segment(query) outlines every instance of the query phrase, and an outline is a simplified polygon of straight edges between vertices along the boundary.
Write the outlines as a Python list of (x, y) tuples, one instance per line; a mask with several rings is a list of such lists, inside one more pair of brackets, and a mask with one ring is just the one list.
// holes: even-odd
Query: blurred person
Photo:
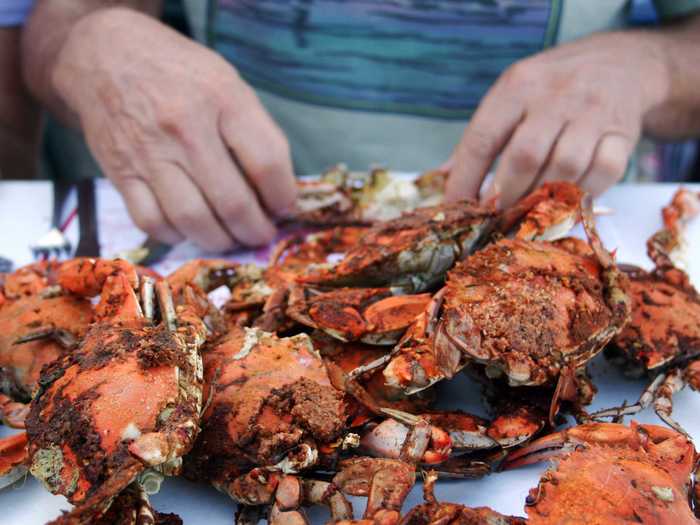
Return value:
[(39, 138), (39, 110), (23, 83), (20, 62), (20, 41), (22, 25), (33, 3), (29, 0), (1, 0), (0, 5), (0, 178), (9, 179), (19, 179), (34, 178), (37, 170), (37, 161)]
[(312, 0), (297, 2), (218, 0), (190, 3), (190, 10), (207, 10), (206, 23), (193, 26), (206, 46), (177, 34), (154, 18), (162, 6), (156, 1), (38, 0), (23, 38), (24, 75), (34, 94), (65, 121), (81, 128), (100, 166), (122, 194), (136, 224), (150, 234), (172, 244), (187, 238), (212, 251), (268, 243), (275, 233), (274, 220), (291, 209), (295, 199), (294, 168), (301, 173), (319, 172), (330, 163), (345, 159), (354, 169), (379, 160), (397, 169), (422, 170), (440, 164), (449, 171), (448, 198), (478, 197), (485, 175), (495, 165), (494, 181), (483, 197), (498, 195), (504, 207), (544, 180), (572, 180), (597, 195), (622, 178), (641, 133), (672, 140), (700, 132), (700, 15), (700, 0), (655, 0), (663, 25), (659, 28), (622, 30), (629, 5), (628, 0), (498, 0), (367, 2)]

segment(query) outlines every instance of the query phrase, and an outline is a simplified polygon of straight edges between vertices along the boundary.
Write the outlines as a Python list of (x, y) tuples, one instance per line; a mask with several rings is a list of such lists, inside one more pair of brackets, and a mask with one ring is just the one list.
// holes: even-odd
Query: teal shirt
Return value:
[[(597, 31), (618, 27), (626, 23), (628, 0), (402, 0), (385, 1), (299, 0), (217, 0), (210, 2), (206, 25), (206, 42), (228, 59), (258, 92), (264, 104), (289, 137), (297, 170), (301, 173), (318, 172), (328, 165), (342, 160), (359, 170), (374, 162), (406, 170), (426, 169), (444, 162), (458, 141), (465, 124), (487, 90), (508, 66), (547, 47)], [(700, 0), (657, 0), (656, 6), (661, 17), (681, 16), (700, 9)]]

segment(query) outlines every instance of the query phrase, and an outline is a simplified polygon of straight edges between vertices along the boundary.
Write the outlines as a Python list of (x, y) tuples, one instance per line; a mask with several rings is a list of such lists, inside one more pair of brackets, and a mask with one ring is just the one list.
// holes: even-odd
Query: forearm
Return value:
[(643, 125), (644, 132), (653, 137), (670, 140), (686, 138), (700, 135), (700, 61), (700, 14), (689, 18), (656, 31), (640, 33), (652, 43), (658, 51), (657, 55), (663, 61), (664, 80), (661, 84), (663, 89), (657, 103), (650, 107), (644, 116)]
[(124, 6), (154, 15), (160, 12), (162, 0), (114, 0), (110, 1), (98, 0), (39, 0), (24, 30), (22, 46), (22, 70), (25, 83), (33, 94), (50, 110), (66, 124), (77, 126), (77, 118), (54, 87), (52, 79), (55, 64), (71, 32), (80, 21), (99, 10), (112, 7)]

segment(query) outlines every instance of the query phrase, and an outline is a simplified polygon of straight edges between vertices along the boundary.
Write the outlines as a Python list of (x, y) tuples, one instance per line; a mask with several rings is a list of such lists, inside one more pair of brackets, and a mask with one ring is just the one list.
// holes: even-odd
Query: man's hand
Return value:
[(105, 173), (123, 195), (132, 218), (141, 229), (163, 241), (174, 243), (187, 238), (212, 251), (226, 250), (237, 244), (260, 245), (271, 241), (275, 232), (271, 217), (282, 214), (294, 203), (296, 192), (288, 144), (283, 134), (265, 111), (253, 91), (227, 62), (213, 52), (181, 36), (152, 18), (129, 9), (102, 9), (84, 17), (73, 26), (55, 62), (52, 79), (57, 94), (77, 116), (91, 150)]
[(552, 49), (521, 61), (507, 69), (486, 95), (468, 125), (450, 163), (451, 171), (447, 188), (448, 198), (476, 197), (483, 180), (496, 158), (500, 155), (493, 182), (484, 198), (498, 196), (500, 205), (508, 206), (537, 185), (549, 180), (566, 180), (577, 183), (585, 190), (597, 195), (618, 181), (624, 174), (631, 154), (639, 138), (645, 115), (665, 99), (669, 82), (662, 51), (654, 39), (639, 38), (636, 32), (597, 35)]

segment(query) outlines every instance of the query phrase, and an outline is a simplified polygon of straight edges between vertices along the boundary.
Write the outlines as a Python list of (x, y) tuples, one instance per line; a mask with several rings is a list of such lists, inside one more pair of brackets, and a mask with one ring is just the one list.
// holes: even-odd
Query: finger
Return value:
[(261, 105), (257, 98), (253, 95), (243, 111), (239, 110), (234, 113), (224, 113), (219, 121), (220, 131), (226, 144), (232, 151), (243, 173), (257, 192), (268, 212), (276, 216), (283, 216), (293, 208), (297, 194), (297, 187), (294, 175), (288, 142), (284, 135)]
[(634, 147), (634, 142), (626, 137), (618, 134), (606, 134), (598, 142), (590, 168), (579, 183), (581, 188), (595, 196), (599, 195), (620, 180), (625, 174), (630, 157)]
[(168, 221), (162, 211), (154, 194), (149, 186), (143, 180), (133, 177), (120, 182), (115, 180), (114, 184), (123, 197), (129, 213), (136, 226), (149, 235), (163, 242), (174, 245), (185, 239)]
[(272, 241), (276, 233), (274, 226), (262, 208), (256, 195), (238, 168), (229, 151), (219, 139), (196, 146), (190, 160), (197, 174), (195, 181), (213, 209), (220, 222), (236, 240), (245, 245), (252, 246), (265, 245)]
[(467, 198), (473, 198), (477, 196), (483, 180), (491, 167), (495, 159), (507, 142), (523, 115), (524, 108), (517, 98), (510, 97), (501, 89), (494, 87), (484, 98), (466, 128), (454, 154), (454, 163), (446, 184), (446, 200), (451, 201)]
[(152, 182), (152, 188), (165, 215), (170, 223), (184, 236), (197, 244), (205, 250), (219, 252), (228, 250), (234, 247), (234, 240), (217, 220), (204, 197), (191, 179), (180, 166), (174, 163), (168, 162), (155, 167)]
[(484, 197), (488, 198), (498, 195), (500, 204), (503, 208), (511, 206), (534, 186), (540, 174), (544, 168), (561, 132), (565, 125), (565, 121), (557, 116), (539, 113), (526, 117), (513, 134), (500, 159), (493, 182), (489, 188), (489, 194)]
[(557, 180), (573, 182), (575, 183), (583, 179), (584, 175), (590, 168), (601, 133), (600, 129), (591, 122), (576, 121), (568, 124), (563, 130), (559, 137), (548, 162), (540, 178), (539, 183), (549, 182)]

